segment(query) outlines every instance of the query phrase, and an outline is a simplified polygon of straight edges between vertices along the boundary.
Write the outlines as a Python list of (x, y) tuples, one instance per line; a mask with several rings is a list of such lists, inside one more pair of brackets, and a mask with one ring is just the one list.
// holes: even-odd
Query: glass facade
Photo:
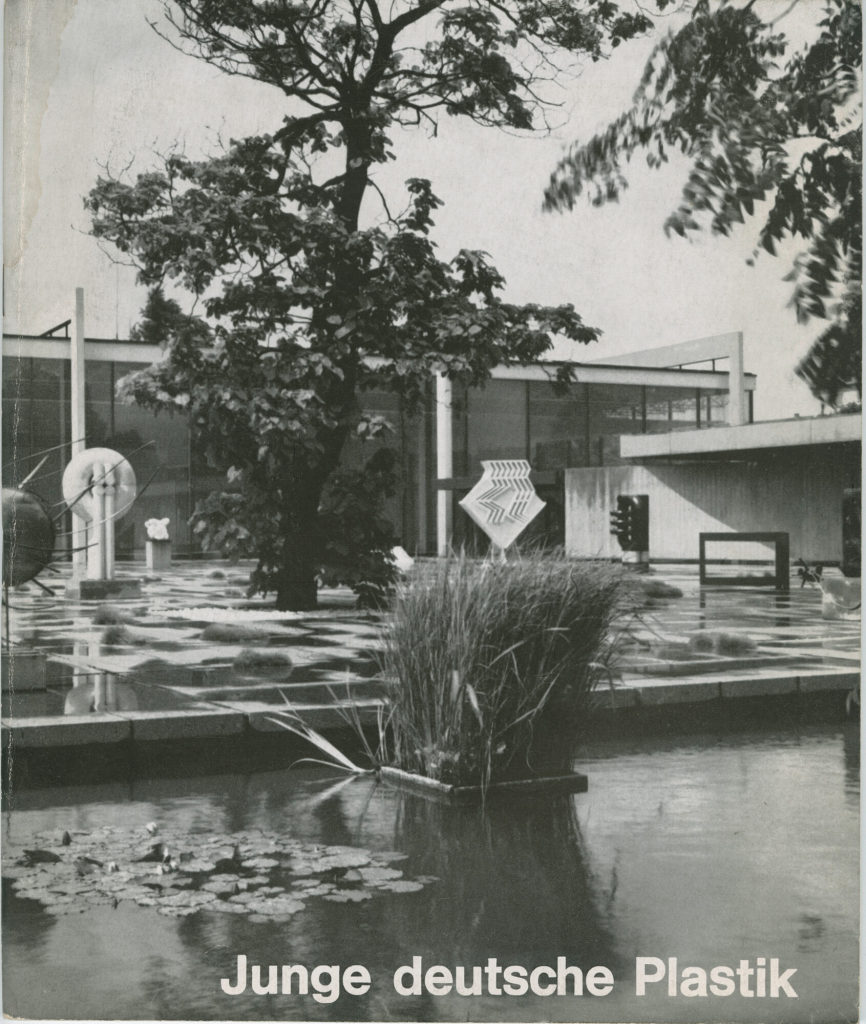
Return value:
[[(128, 514), (116, 523), (116, 551), (119, 558), (129, 557), (145, 548), (144, 520), (169, 516), (173, 550), (180, 555), (193, 554), (197, 549), (187, 521), (196, 501), (220, 483), (220, 479), (194, 452), (184, 415), (156, 414), (137, 406), (120, 403), (114, 396), (114, 383), (131, 370), (142, 368), (140, 364), (87, 360), (85, 367), (85, 426), (87, 447), (110, 447), (128, 458), (135, 472), (140, 497)], [(5, 357), (3, 361), (2, 446), (4, 487), (21, 482), (46, 453), (49, 459), (31, 481), (31, 488), (59, 512), (63, 506), (61, 478), (70, 456), (71, 429), (69, 364), (65, 360)], [(58, 553), (68, 551), (72, 517), (68, 512), (58, 523)]]
[[(724, 389), (699, 387), (686, 374), (680, 387), (624, 383), (576, 382), (559, 394), (548, 381), (496, 378), (476, 390), (454, 386), (452, 413), (453, 477), (444, 483), (453, 505), (454, 542), (483, 547), (485, 539), (456, 504), (479, 478), (481, 460), (523, 458), (531, 463), (536, 488), (549, 505), (525, 534), (529, 540), (562, 544), (564, 533), (561, 469), (621, 464), (618, 439), (624, 434), (662, 433), (719, 426), (727, 423), (727, 393)], [(168, 517), (175, 552), (182, 557), (197, 553), (197, 542), (187, 522), (197, 502), (224, 482), (197, 453), (183, 413), (154, 413), (137, 406), (121, 404), (115, 397), (116, 381), (142, 364), (89, 359), (86, 364), (85, 408), (87, 445), (110, 447), (127, 456), (135, 469), (140, 496), (131, 512), (117, 524), (117, 553), (124, 558), (143, 551), (145, 519)], [(66, 359), (5, 357), (3, 361), (3, 483), (18, 484), (38, 463), (37, 453), (47, 453), (47, 461), (34, 479), (33, 488), (60, 512), (62, 508), (61, 476), (70, 454), (70, 370)], [(385, 444), (397, 452), (397, 491), (387, 502), (387, 513), (403, 546), (413, 555), (436, 552), (436, 413), (432, 382), (425, 410), (409, 417), (394, 394), (373, 390), (360, 396), (365, 411), (388, 418), (396, 432), (378, 441), (349, 440), (344, 464), (360, 467)], [(66, 514), (58, 549), (67, 549), (71, 517)]]
[[(121, 559), (143, 554), (146, 537), (144, 523), (147, 519), (168, 517), (174, 553), (180, 557), (195, 556), (201, 548), (187, 521), (199, 500), (224, 484), (222, 475), (209, 468), (193, 442), (184, 413), (154, 412), (135, 405), (124, 404), (115, 397), (115, 384), (129, 372), (142, 369), (142, 364), (87, 359), (85, 367), (85, 415), (87, 447), (110, 447), (128, 458), (135, 471), (139, 497), (129, 513), (116, 523), (116, 554)], [(63, 507), (61, 478), (70, 457), (70, 372), (67, 360), (5, 357), (3, 361), (2, 408), (2, 459), (4, 487), (18, 485), (46, 454), (48, 459), (31, 482), (32, 489), (60, 514)], [(390, 446), (397, 451), (397, 491), (386, 503), (386, 512), (407, 551), (426, 551), (435, 547), (435, 492), (426, 484), (434, 465), (432, 407), (415, 417), (403, 416), (397, 396), (377, 391), (366, 393), (362, 404), (369, 413), (388, 417), (397, 432), (381, 441), (349, 441), (346, 452), (346, 465), (362, 466), (380, 446)], [(69, 552), (73, 516), (67, 512), (58, 522), (57, 555)]]
[(453, 471), (455, 477), (477, 474), (482, 460), (526, 458), (537, 473), (567, 468), (621, 464), (618, 438), (625, 434), (665, 433), (727, 424), (727, 391), (716, 389), (611, 383), (574, 383), (561, 395), (548, 382), (505, 379), (493, 379), (483, 389), (454, 389), (453, 411)]

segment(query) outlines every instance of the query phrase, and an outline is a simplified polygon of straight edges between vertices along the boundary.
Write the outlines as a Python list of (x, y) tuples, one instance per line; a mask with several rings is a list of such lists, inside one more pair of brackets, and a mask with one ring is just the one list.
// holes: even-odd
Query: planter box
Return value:
[[(390, 767), (382, 767), (378, 773), (381, 780), (396, 787), (451, 803), (473, 803), (482, 801), (482, 788), (478, 786), (460, 786), (448, 784), (423, 776)], [(576, 773), (533, 777), (493, 783), (487, 786), (486, 798), (509, 796), (532, 796), (538, 794), (575, 793), (586, 792), (588, 787), (587, 775)]]

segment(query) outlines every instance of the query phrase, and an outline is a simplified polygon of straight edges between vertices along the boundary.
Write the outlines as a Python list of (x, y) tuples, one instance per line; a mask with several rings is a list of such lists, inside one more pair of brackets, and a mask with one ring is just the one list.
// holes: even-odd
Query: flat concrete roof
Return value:
[[(549, 381), (554, 379), (556, 370), (560, 365), (571, 365), (576, 382), (586, 383), (642, 385), (683, 388), (703, 388), (727, 391), (729, 384), (729, 373), (721, 371), (681, 369), (640, 365), (608, 365), (543, 359), (536, 363), (524, 366), (497, 366), (492, 369), (492, 378), (532, 381)], [(156, 345), (119, 339), (85, 338), (85, 359), (89, 361), (114, 361), (149, 364), (165, 358), (165, 351)], [(30, 358), (69, 359), (71, 342), (69, 338), (3, 334), (3, 356), (10, 359)], [(755, 374), (745, 374), (744, 389), (753, 392), (756, 386)]]
[(623, 458), (636, 459), (672, 459), (697, 456), (720, 457), (797, 447), (846, 443), (860, 443), (862, 439), (862, 413), (847, 414), (762, 422), (738, 426), (724, 426), (654, 435), (623, 435), (620, 439), (620, 453)]

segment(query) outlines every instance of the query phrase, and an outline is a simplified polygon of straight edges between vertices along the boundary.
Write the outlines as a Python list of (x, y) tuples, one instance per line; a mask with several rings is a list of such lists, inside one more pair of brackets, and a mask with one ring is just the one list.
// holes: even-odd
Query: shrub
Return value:
[[(620, 568), (600, 563), (572, 562), (563, 557), (536, 555), (502, 563), (474, 562), (462, 555), (440, 561), (420, 577), (398, 587), (393, 616), (380, 650), (380, 666), (388, 685), (390, 705), (388, 756), (398, 767), (449, 783), (480, 785), (533, 770), (534, 734), (555, 724), (570, 735), (587, 705), (608, 641), (609, 627), (623, 607), (628, 578)], [(570, 758), (564, 753), (559, 767), (567, 769)]]
[(690, 636), (688, 646), (692, 651), (701, 652), (712, 652), (729, 656), (736, 656), (752, 653), (756, 650), (757, 646), (754, 640), (746, 635), (712, 631), (701, 631)]

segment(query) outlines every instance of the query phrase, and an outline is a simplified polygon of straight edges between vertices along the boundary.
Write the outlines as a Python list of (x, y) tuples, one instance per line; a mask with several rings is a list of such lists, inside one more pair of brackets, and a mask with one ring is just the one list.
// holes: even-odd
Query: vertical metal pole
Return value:
[[(85, 339), (84, 316), (84, 288), (78, 287), (75, 293), (75, 315), (74, 328), (70, 342), (70, 376), (71, 390), (70, 394), (71, 432), (70, 457), (85, 449)], [(88, 527), (73, 515), (72, 547), (73, 551), (73, 575), (83, 579), (87, 574), (88, 553), (86, 549), (88, 542)]]
[[(435, 407), (436, 425), (436, 467), (437, 481), (453, 477), (453, 434), (452, 411), (452, 383), (445, 375), (441, 374), (436, 377)], [(437, 552), (441, 557), (447, 554), (451, 536), (452, 504), (452, 491), (437, 488)]]

